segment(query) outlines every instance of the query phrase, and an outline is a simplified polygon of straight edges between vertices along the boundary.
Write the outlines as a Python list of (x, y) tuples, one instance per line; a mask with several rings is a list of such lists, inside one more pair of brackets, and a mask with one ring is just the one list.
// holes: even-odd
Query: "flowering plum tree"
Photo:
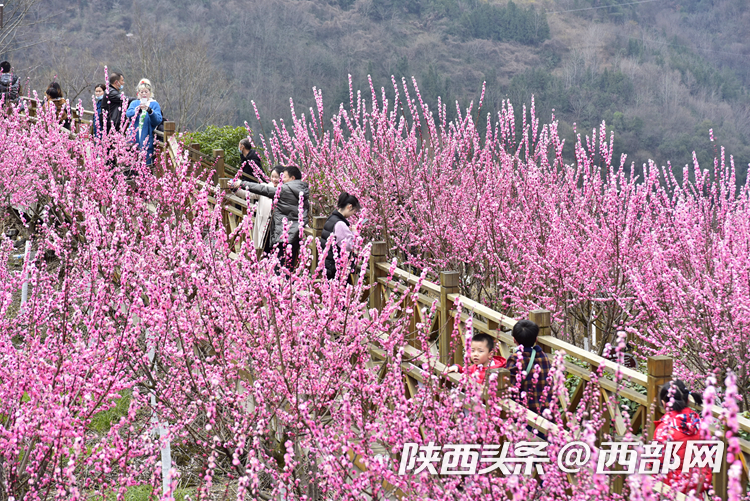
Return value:
[(749, 188), (735, 186), (734, 161), (721, 150), (710, 172), (696, 162), (685, 170), (679, 183), (668, 169), (646, 164), (642, 178), (632, 174), (625, 157), (613, 159), (613, 136), (607, 137), (605, 124), (588, 136), (578, 135), (575, 165), (562, 163), (563, 141), (558, 137), (556, 121), (541, 126), (533, 108), (523, 111), (521, 128), (510, 102), (497, 116), (487, 116), (486, 135), (479, 134), (475, 121), (482, 107), (457, 110), (457, 122), (447, 123), (445, 103), (438, 108), (436, 116), (422, 101), (415, 81), (411, 92), (405, 80), (400, 85), (393, 80), (395, 103), (372, 87), (371, 99), (351, 94), (349, 107), (342, 105), (325, 126), (322, 93), (316, 90), (317, 109), (309, 109), (309, 117), (292, 109), (293, 124), (275, 123), (271, 136), (263, 139), (270, 161), (299, 163), (312, 183), (318, 206), (324, 213), (332, 208), (340, 189), (357, 194), (365, 203), (369, 236), (387, 241), (391, 254), (417, 269), (460, 271), (462, 293), (511, 316), (522, 316), (531, 309), (544, 308), (554, 313), (553, 333), (580, 346), (596, 326), (598, 354), (622, 329), (638, 340), (641, 355), (678, 355), (677, 374), (690, 381), (702, 381), (709, 375), (735, 373), (745, 409), (750, 406), (750, 369), (744, 353), (750, 341), (747, 311), (750, 298), (746, 277), (750, 274), (748, 235)]
[[(178, 147), (162, 158), (158, 178), (146, 169), (143, 158), (117, 133), (94, 141), (60, 132), (50, 112), (34, 122), (16, 114), (0, 117), (0, 184), (3, 209), (17, 215), (37, 251), (18, 270), (10, 262), (11, 244), (4, 240), (0, 253), (0, 499), (125, 499), (129, 487), (147, 485), (159, 493), (159, 450), (168, 439), (178, 451), (165, 499), (171, 498), (177, 485), (190, 486), (198, 499), (471, 499), (488, 495), (498, 499), (595, 499), (654, 498), (650, 477), (632, 476), (620, 493), (606, 476), (583, 470), (573, 481), (554, 464), (563, 446), (574, 438), (595, 447), (609, 437), (601, 433), (604, 411), (600, 395), (592, 389), (582, 397), (577, 413), (568, 413), (557, 397), (566, 394), (562, 352), (556, 354), (548, 393), (554, 397), (544, 416), (556, 432), (548, 436), (550, 459), (542, 483), (532, 476), (491, 474), (462, 477), (439, 473), (398, 474), (406, 444), (515, 444), (527, 438), (525, 409), (508, 403), (507, 396), (524, 399), (512, 383), (508, 394), (491, 377), (485, 389), (454, 375), (447, 379), (435, 373), (430, 326), (437, 307), (425, 311), (426, 322), (412, 322), (420, 282), (386, 298), (382, 309), (367, 309), (364, 274), (351, 286), (343, 277), (327, 282), (322, 262), (311, 271), (308, 246), (301, 249), (301, 266), (289, 272), (273, 257), (259, 260), (252, 245), (252, 218), (245, 218), (232, 236), (222, 226), (221, 195), (215, 205), (197, 179), (207, 179)], [(355, 246), (357, 264), (365, 267), (372, 247), (364, 237), (382, 236), (426, 278), (434, 270), (457, 266), (464, 274), (464, 287), (516, 314), (541, 305), (563, 312), (602, 302), (616, 306), (622, 319), (615, 322), (640, 334), (668, 338), (675, 326), (659, 313), (662, 304), (648, 301), (655, 278), (618, 255), (645, 256), (663, 240), (656, 222), (672, 199), (650, 173), (647, 184), (593, 166), (595, 149), (578, 147), (580, 167), (562, 167), (554, 125), (525, 127), (518, 147), (510, 107), (486, 138), (480, 138), (468, 113), (455, 125), (438, 122), (406, 94), (406, 111), (421, 120), (408, 120), (374, 98), (370, 113), (359, 96), (351, 111), (340, 109), (329, 132), (322, 129), (322, 101), (310, 124), (297, 117), (290, 134), (281, 125), (269, 139), (272, 159), (303, 164), (322, 205), (342, 187), (362, 195), (370, 222)], [(730, 375), (725, 390), (727, 426), (735, 432), (739, 389)], [(686, 360), (682, 370), (700, 379), (705, 371)], [(730, 499), (741, 499), (735, 465)], [(29, 300), (19, 305), (16, 292), (28, 282)], [(404, 370), (419, 381), (413, 391), (405, 389)], [(738, 466), (737, 442), (729, 437), (732, 462)], [(611, 246), (616, 232), (629, 242)], [(119, 169), (138, 173), (128, 182)], [(615, 349), (620, 354), (626, 343), (621, 335)], [(564, 312), (556, 317), (561, 326), (570, 319)], [(716, 423), (707, 412), (703, 428)]]

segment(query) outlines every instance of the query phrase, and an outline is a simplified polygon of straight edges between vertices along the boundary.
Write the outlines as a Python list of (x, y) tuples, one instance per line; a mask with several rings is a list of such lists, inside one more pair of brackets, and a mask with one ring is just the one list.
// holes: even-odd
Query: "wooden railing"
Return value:
[[(647, 373), (634, 370), (560, 340), (550, 334), (550, 311), (536, 310), (529, 313), (529, 319), (541, 327), (537, 342), (547, 354), (562, 351), (566, 354), (565, 373), (580, 380), (571, 396), (557, 395), (561, 408), (574, 413), (594, 372), (602, 368), (603, 377), (598, 378), (598, 392), (604, 409), (605, 423), (598, 435), (611, 434), (619, 439), (628, 432), (620, 407), (612, 404), (612, 396), (616, 394), (637, 404), (637, 410), (631, 418), (633, 434), (643, 433), (647, 442), (654, 432), (654, 422), (664, 414), (658, 396), (662, 385), (672, 380), (673, 361), (670, 357), (656, 356), (647, 358)], [(515, 345), (510, 332), (517, 321), (457, 293), (458, 277), (456, 272), (446, 271), (439, 274), (440, 284), (422, 280), (415, 305), (409, 295), (403, 296), (404, 306), (413, 308), (412, 330), (416, 331), (415, 325), (426, 320), (422, 313), (422, 307), (429, 309), (437, 301), (436, 315), (431, 326), (431, 351), (429, 355), (414, 345), (406, 348), (406, 354), (413, 358), (402, 365), (407, 381), (407, 388), (414, 389), (414, 380), (421, 380), (421, 368), (426, 362), (436, 375), (443, 375), (448, 366), (463, 359), (463, 348), (465, 344), (465, 321), (472, 316), (472, 330), (488, 334), (497, 340), (502, 357), (508, 358)], [(385, 298), (395, 293), (402, 293), (419, 283), (419, 278), (403, 270), (396, 269), (391, 280), (387, 278), (390, 266), (386, 261), (386, 242), (374, 242), (368, 271), (370, 284), (369, 307), (380, 309)], [(529, 411), (528, 424), (546, 434), (561, 432), (556, 425)], [(714, 486), (717, 493), (726, 499), (728, 469), (725, 455), (721, 471), (714, 476)], [(747, 486), (750, 441), (740, 438), (743, 467), (743, 485)], [(460, 338), (455, 346), (451, 346), (451, 338), (459, 302), (461, 306), (459, 325)], [(740, 430), (750, 433), (750, 419), (738, 417)], [(625, 387), (608, 377), (616, 374), (632, 387), (640, 387), (641, 391)], [(713, 405), (711, 412), (717, 418), (721, 416), (722, 408)], [(371, 351), (376, 358), (381, 356), (382, 350)], [(500, 376), (497, 380), (503, 385), (504, 377)], [(702, 411), (700, 406), (693, 405), (697, 410)], [(458, 376), (448, 375), (452, 380)]]
[[(471, 317), (473, 331), (486, 333), (495, 338), (502, 356), (508, 358), (515, 345), (510, 332), (517, 321), (458, 293), (458, 273), (446, 270), (439, 274), (439, 283), (426, 280), (420, 282), (419, 277), (397, 267), (389, 277), (390, 265), (386, 258), (388, 249), (385, 242), (373, 242), (368, 268), (362, 270), (370, 287), (367, 299), (371, 308), (381, 310), (386, 300), (395, 294), (402, 303), (402, 309), (412, 308), (414, 312), (401, 366), (409, 398), (417, 392), (417, 383), (423, 380), (421, 367), (426, 363), (434, 373), (456, 384), (462, 376), (444, 373), (449, 365), (464, 358), (466, 322)], [(626, 367), (554, 337), (550, 330), (551, 313), (544, 310), (534, 310), (528, 316), (541, 328), (537, 343), (549, 354), (559, 351), (565, 352), (565, 373), (578, 379), (578, 384), (572, 394), (555, 395), (562, 409), (575, 412), (594, 373), (601, 369), (603, 377), (598, 377), (596, 390), (604, 412), (604, 425), (599, 431), (600, 438), (609, 433), (618, 439), (627, 433), (624, 417), (619, 406), (612, 403), (615, 394), (637, 404), (637, 410), (631, 417), (632, 433), (643, 433), (647, 442), (653, 435), (654, 423), (663, 413), (658, 396), (661, 386), (671, 380), (673, 375), (673, 360), (668, 357), (648, 357), (645, 373)], [(190, 161), (199, 162), (203, 170), (215, 170), (210, 183), (198, 182), (198, 188), (209, 192), (208, 202), (215, 206), (221, 198), (224, 225), (228, 233), (233, 232), (248, 213), (248, 201), (227, 193), (219, 194), (221, 180), (237, 174), (237, 168), (225, 164), (223, 150), (213, 150), (212, 155), (202, 153), (198, 144), (180, 145), (175, 135), (174, 122), (165, 122), (164, 132), (157, 135), (157, 146), (168, 162), (174, 164), (180, 151), (187, 151)], [(562, 434), (574, 440), (570, 433), (527, 409), (527, 423), (544, 434)], [(425, 352), (416, 336), (417, 324), (426, 321), (422, 309), (431, 309), (434, 303), (437, 313), (430, 324), (429, 353)], [(318, 261), (315, 239), (319, 237), (327, 217), (313, 217), (305, 233), (313, 238), (311, 268), (316, 268)], [(719, 496), (726, 499), (728, 470), (725, 454), (720, 472), (714, 476), (714, 488)], [(384, 347), (376, 337), (368, 348), (374, 362), (381, 363), (387, 359)], [(740, 438), (743, 467), (742, 485), (747, 485), (750, 442)], [(73, 115), (73, 134), (80, 132), (80, 124), (90, 122), (93, 112)], [(497, 381), (501, 391), (509, 380), (507, 370), (499, 370)], [(750, 419), (738, 417), (740, 430), (750, 433)], [(453, 328), (457, 316), (460, 338), (452, 345)], [(33, 100), (28, 101), (28, 116), (36, 117), (36, 106)], [(613, 489), (618, 493), (622, 488), (622, 476), (613, 480)], [(512, 401), (503, 401), (508, 412), (520, 406)], [(234, 251), (229, 257), (236, 258), (240, 241), (231, 243)], [(716, 418), (722, 415), (721, 407), (713, 406), (711, 412)], [(416, 298), (404, 293), (419, 284)], [(359, 458), (353, 457), (354, 464), (363, 464)], [(659, 484), (656, 489), (666, 488)]]

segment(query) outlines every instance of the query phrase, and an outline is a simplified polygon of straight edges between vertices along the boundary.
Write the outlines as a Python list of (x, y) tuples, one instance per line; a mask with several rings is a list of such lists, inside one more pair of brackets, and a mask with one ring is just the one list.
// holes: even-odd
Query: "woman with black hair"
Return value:
[(240, 156), (240, 167), (244, 175), (250, 178), (253, 178), (257, 176), (257, 172), (254, 172), (253, 164), (255, 164), (260, 172), (264, 172), (261, 159), (257, 153), (253, 148), (249, 138), (245, 137), (238, 143), (238, 148)]
[(102, 111), (103, 99), (106, 93), (106, 85), (102, 83), (96, 85), (94, 92), (95, 102), (96, 102), (95, 113), (92, 122), (92, 132), (95, 137), (100, 137), (103, 129), (102, 120)]
[[(257, 200), (257, 205), (255, 213), (255, 220), (253, 228), (253, 240), (255, 245), (256, 251), (270, 253), (272, 249), (271, 236), (274, 230), (272, 214), (273, 206), (273, 199), (268, 197), (258, 195), (238, 188), (234, 193), (239, 197), (248, 200)], [(285, 167), (281, 165), (276, 165), (271, 172), (267, 185), (276, 189), (279, 184)]]
[[(339, 256), (343, 253), (352, 251), (354, 240), (354, 234), (349, 230), (350, 225), (348, 218), (355, 214), (360, 208), (360, 204), (356, 196), (342, 192), (339, 197), (336, 209), (327, 220), (322, 231), (321, 240), (321, 246), (324, 252), (329, 238), (333, 235), (335, 239), (330, 248), (325, 255), (325, 259), (326, 275), (329, 280), (334, 278), (336, 274), (337, 255)], [(339, 250), (337, 253), (333, 249), (333, 245), (337, 245)]]
[(66, 107), (66, 102), (60, 85), (56, 82), (52, 82), (47, 89), (45, 93), (47, 101), (56, 107), (56, 116), (60, 124), (67, 129), (71, 131), (71, 122), (69, 119)]
[[(661, 388), (659, 396), (662, 405), (667, 412), (661, 419), (655, 423), (654, 441), (665, 445), (669, 442), (684, 442), (701, 440), (700, 431), (701, 419), (697, 412), (689, 407), (688, 397), (692, 396), (697, 405), (702, 405), (702, 396), (698, 393), (690, 392), (681, 380), (672, 380)], [(712, 473), (709, 466), (700, 467), (695, 466), (683, 474), (682, 469), (687, 445), (681, 445), (676, 454), (680, 459), (679, 468), (669, 472), (663, 480), (665, 484), (683, 493), (687, 493), (692, 490), (698, 493), (707, 491), (711, 487)]]

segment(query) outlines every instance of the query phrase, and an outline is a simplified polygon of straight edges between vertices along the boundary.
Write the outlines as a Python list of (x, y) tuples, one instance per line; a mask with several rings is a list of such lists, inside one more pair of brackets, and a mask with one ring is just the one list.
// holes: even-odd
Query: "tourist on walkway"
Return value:
[(262, 162), (257, 152), (253, 149), (249, 138), (244, 138), (239, 142), (238, 147), (240, 155), (240, 166), (244, 175), (250, 177), (257, 177), (257, 171), (254, 170), (253, 164), (255, 164), (260, 171), (263, 172)]
[(56, 82), (52, 82), (45, 92), (47, 103), (54, 105), (57, 119), (60, 124), (66, 129), (71, 130), (71, 122), (68, 116), (67, 103), (65, 99), (60, 85)]
[(92, 121), (92, 133), (94, 137), (100, 137), (103, 127), (102, 119), (103, 117), (102, 110), (103, 100), (106, 93), (106, 84), (97, 84), (94, 91), (95, 103), (95, 112)]
[[(296, 265), (300, 244), (300, 229), (308, 225), (309, 217), (309, 184), (301, 180), (302, 175), (300, 170), (295, 166), (283, 167), (281, 184), (276, 187), (258, 183), (236, 181), (227, 186), (236, 192), (240, 187), (249, 192), (274, 200), (274, 206), (272, 214), (272, 221), (271, 246), (277, 248), (281, 264), (289, 269), (293, 269)], [(303, 207), (302, 214), (299, 213), (300, 197), (303, 197)], [(284, 233), (284, 223), (285, 219), (288, 232)], [(287, 246), (291, 245), (291, 257), (288, 253)]]
[[(343, 253), (351, 253), (354, 243), (354, 235), (350, 229), (350, 225), (348, 218), (357, 213), (360, 209), (360, 204), (357, 197), (346, 192), (342, 192), (338, 198), (337, 209), (330, 215), (325, 224), (321, 236), (321, 247), (325, 255), (325, 266), (327, 279), (331, 280), (335, 277), (337, 268), (337, 262), (341, 262), (341, 257)], [(326, 253), (327, 242), (333, 234), (334, 241)], [(351, 284), (351, 273), (347, 273), (347, 281)], [(334, 251), (334, 245), (338, 250)], [(349, 271), (348, 266), (345, 271)]]
[[(270, 252), (272, 248), (271, 242), (272, 238), (273, 226), (272, 212), (273, 200), (268, 197), (250, 193), (242, 189), (238, 189), (235, 193), (238, 197), (250, 200), (257, 200), (257, 204), (255, 212), (255, 219), (253, 227), (253, 239), (256, 251)], [(271, 171), (270, 178), (270, 182), (264, 184), (275, 189), (279, 185), (284, 169), (282, 165), (278, 165)]]
[(501, 356), (495, 354), (496, 345), (493, 337), (485, 333), (478, 333), (472, 336), (470, 344), (470, 360), (471, 364), (466, 368), (457, 363), (447, 368), (446, 373), (458, 372), (462, 374), (466, 373), (470, 379), (480, 384), (484, 384), (486, 372), (489, 370), (505, 368), (507, 363), (506, 359)]
[(144, 78), (139, 83), (136, 90), (138, 98), (131, 102), (126, 112), (128, 119), (134, 119), (131, 131), (128, 135), (133, 134), (133, 140), (138, 146), (139, 150), (146, 151), (146, 165), (153, 165), (154, 141), (154, 130), (162, 121), (161, 109), (157, 101), (153, 100), (153, 87), (149, 80)]
[[(537, 343), (539, 329), (538, 325), (529, 320), (520, 320), (513, 326), (512, 335), (517, 345), (516, 350), (509, 356), (506, 366), (511, 375), (510, 381), (512, 393), (511, 397), (519, 402), (533, 412), (539, 415), (548, 407), (551, 397), (547, 379), (551, 369), (551, 362), (548, 356)], [(539, 437), (546, 440), (546, 434), (538, 433)], [(530, 425), (526, 425), (529, 431), (533, 431)]]
[(11, 64), (7, 61), (3, 61), (0, 65), (0, 95), (4, 100), (4, 105), (6, 108), (14, 105), (18, 103), (21, 92), (20, 80), (18, 76), (12, 73)]
[[(697, 405), (702, 405), (702, 396), (698, 393), (691, 393), (681, 380), (673, 380), (661, 387), (659, 396), (662, 405), (667, 412), (660, 420), (655, 422), (654, 441), (665, 445), (671, 442), (684, 442), (701, 440), (700, 431), (701, 419), (697, 412), (688, 407), (688, 400), (691, 395)], [(686, 495), (692, 489), (699, 493), (708, 491), (712, 484), (712, 472), (710, 467), (694, 466), (683, 474), (682, 468), (669, 472), (661, 481)], [(676, 453), (680, 460), (680, 467), (685, 460), (685, 454), (688, 444), (681, 444)]]
[(110, 75), (109, 80), (109, 89), (107, 94), (103, 101), (102, 109), (107, 115), (106, 122), (108, 131), (115, 130), (119, 132), (121, 129), (122, 107), (125, 97), (122, 91), (124, 86), (125, 80), (123, 75), (115, 72)]

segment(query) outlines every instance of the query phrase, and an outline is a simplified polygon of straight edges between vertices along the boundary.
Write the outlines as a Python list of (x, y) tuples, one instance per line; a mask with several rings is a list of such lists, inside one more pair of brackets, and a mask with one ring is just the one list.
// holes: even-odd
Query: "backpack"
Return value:
[(161, 132), (163, 135), (164, 131), (164, 124), (167, 120), (162, 114), (162, 120), (160, 124), (156, 126), (155, 130)]
[(11, 73), (7, 73), (5, 74), (0, 74), (0, 95), (5, 96), (5, 102), (16, 102), (19, 96), (20, 88), (19, 78)]

